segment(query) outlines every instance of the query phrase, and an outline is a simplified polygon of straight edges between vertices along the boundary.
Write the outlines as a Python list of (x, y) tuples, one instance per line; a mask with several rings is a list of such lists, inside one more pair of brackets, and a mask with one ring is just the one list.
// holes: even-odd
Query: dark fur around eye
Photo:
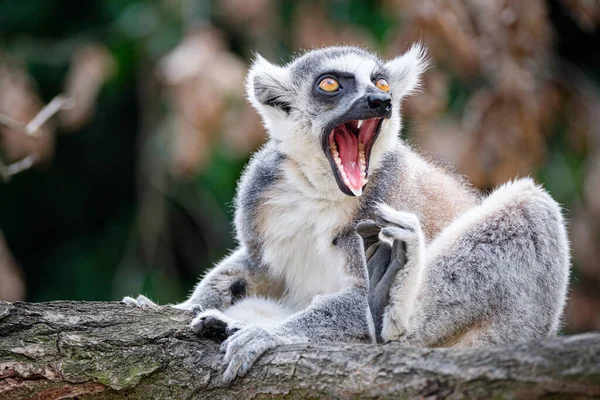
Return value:
[[(346, 73), (334, 72), (330, 72), (319, 75), (313, 84), (312, 91), (313, 97), (321, 102), (328, 103), (347, 93), (353, 93), (356, 89), (356, 85), (354, 75)], [(339, 84), (339, 90), (332, 92), (326, 92), (319, 87), (319, 83), (326, 78), (334, 78)]]

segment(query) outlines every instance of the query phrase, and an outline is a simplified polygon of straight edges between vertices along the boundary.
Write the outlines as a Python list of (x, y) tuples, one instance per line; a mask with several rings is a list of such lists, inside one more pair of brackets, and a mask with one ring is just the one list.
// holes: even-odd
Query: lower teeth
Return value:
[[(338, 152), (337, 147), (334, 141), (331, 141), (330, 144), (331, 153), (338, 168), (341, 177), (344, 183), (355, 195), (360, 196), (362, 193), (362, 187), (358, 189), (350, 189), (351, 185), (345, 170)], [(369, 181), (366, 178), (366, 163), (364, 151), (364, 145), (360, 142), (358, 143), (359, 155), (359, 166), (361, 174), (361, 179), (363, 186)]]

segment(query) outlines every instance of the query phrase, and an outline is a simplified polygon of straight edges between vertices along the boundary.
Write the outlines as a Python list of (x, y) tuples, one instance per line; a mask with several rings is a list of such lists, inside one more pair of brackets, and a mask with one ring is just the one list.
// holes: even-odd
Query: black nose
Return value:
[(367, 96), (367, 102), (370, 109), (383, 113), (390, 111), (391, 107), (391, 97), (386, 94), (372, 94)]

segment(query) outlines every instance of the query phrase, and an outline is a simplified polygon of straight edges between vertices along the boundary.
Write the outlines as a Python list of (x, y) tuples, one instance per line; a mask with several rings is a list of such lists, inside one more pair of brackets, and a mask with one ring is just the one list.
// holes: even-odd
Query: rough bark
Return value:
[(221, 384), (221, 356), (216, 342), (196, 338), (189, 330), (190, 313), (173, 309), (145, 310), (127, 308), (119, 303), (71, 302), (33, 303), (0, 303), (0, 398), (5, 400), (22, 398), (45, 399), (74, 398), (84, 399), (291, 398), (483, 398), (600, 398), (600, 337), (598, 333), (556, 338), (494, 348), (469, 350), (404, 348), (397, 344), (375, 345), (351, 345), (339, 344), (283, 346), (265, 354), (247, 377), (228, 388)]

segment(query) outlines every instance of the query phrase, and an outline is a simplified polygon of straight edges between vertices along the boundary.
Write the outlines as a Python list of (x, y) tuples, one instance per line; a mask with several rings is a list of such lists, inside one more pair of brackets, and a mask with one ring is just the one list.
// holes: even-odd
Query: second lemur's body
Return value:
[[(569, 249), (560, 208), (545, 191), (528, 178), (504, 185), (483, 199), (461, 179), (422, 158), (399, 139), (401, 99), (415, 88), (425, 64), (422, 51), (417, 46), (401, 57), (385, 62), (362, 49), (339, 47), (308, 52), (282, 68), (259, 58), (250, 71), (247, 90), (251, 102), (261, 114), (271, 139), (253, 156), (238, 186), (235, 221), (239, 248), (210, 271), (197, 286), (190, 298), (176, 307), (201, 311), (191, 324), (195, 332), (203, 334), (222, 327), (230, 337), (224, 343), (227, 382), (246, 373), (261, 353), (279, 344), (296, 342), (397, 340), (413, 346), (479, 346), (535, 338), (556, 333), (564, 305), (569, 272)], [(150, 302), (142, 296), (124, 299), (127, 304), (144, 305)]]

